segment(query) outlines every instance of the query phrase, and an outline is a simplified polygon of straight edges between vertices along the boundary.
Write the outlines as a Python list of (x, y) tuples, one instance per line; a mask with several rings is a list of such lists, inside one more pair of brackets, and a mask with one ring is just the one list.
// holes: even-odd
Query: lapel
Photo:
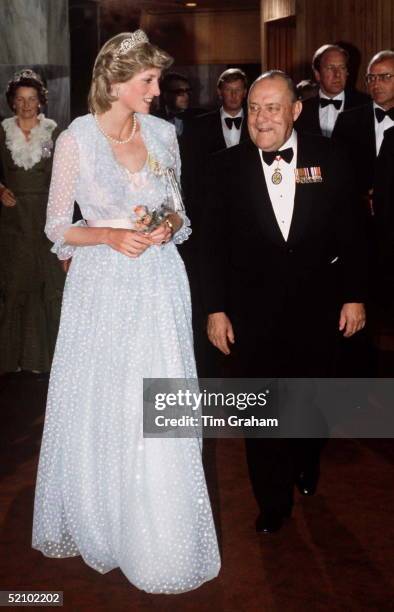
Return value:
[(377, 152), (376, 145), (375, 122), (373, 103), (365, 107), (365, 129), (366, 135), (365, 142), (371, 143), (370, 145), (371, 155), (375, 161), (376, 156)]
[[(308, 184), (296, 183), (295, 193), (293, 214), (288, 237), (287, 244), (295, 244), (304, 235), (312, 207), (316, 198), (315, 186)], [(304, 138), (303, 134), (298, 134), (297, 153), (297, 159), (296, 168), (302, 168), (315, 166), (319, 163), (316, 160), (316, 148), (314, 152), (308, 140)]]
[(320, 105), (320, 97), (319, 95), (312, 99), (311, 104), (311, 112), (312, 110), (311, 116), (312, 124), (313, 128), (310, 131), (317, 134), (322, 135), (322, 131), (320, 125), (319, 111)]
[(250, 140), (240, 146), (243, 148), (241, 160), (243, 171), (243, 177), (240, 184), (244, 185), (247, 191), (247, 198), (244, 200), (250, 202), (254, 215), (258, 220), (264, 234), (273, 242), (279, 245), (286, 244), (277, 222), (269, 195), (262, 166), (261, 160), (258, 148)]
[(223, 133), (221, 118), (220, 110), (219, 110), (217, 111), (216, 111), (214, 116), (215, 124), (215, 151), (218, 151), (226, 148), (226, 144)]
[(352, 100), (352, 96), (350, 91), (346, 91), (345, 89), (344, 109), (345, 110), (347, 110), (353, 107), (354, 105)]
[(248, 121), (247, 111), (245, 107), (244, 109), (244, 116), (241, 128), (240, 143), (249, 140)]

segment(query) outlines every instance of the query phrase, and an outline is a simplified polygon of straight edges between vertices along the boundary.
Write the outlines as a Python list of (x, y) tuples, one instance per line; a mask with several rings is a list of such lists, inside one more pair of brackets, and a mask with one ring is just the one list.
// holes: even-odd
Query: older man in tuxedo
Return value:
[(317, 49), (313, 57), (312, 64), (313, 75), (320, 86), (318, 96), (305, 101), (300, 117), (296, 121), (296, 128), (298, 133), (305, 132), (313, 133), (331, 137), (334, 127), (339, 116), (342, 111), (365, 104), (370, 100), (366, 94), (346, 88), (348, 73), (348, 63), (349, 57), (346, 50), (335, 44), (326, 44)]
[[(364, 326), (365, 260), (362, 223), (353, 190), (352, 172), (340, 148), (327, 138), (296, 133), (292, 126), (302, 110), (292, 81), (281, 71), (269, 71), (260, 76), (251, 87), (248, 100), (248, 123), (251, 140), (218, 154), (215, 161), (205, 219), (202, 247), (202, 281), (205, 307), (208, 315), (207, 332), (212, 344), (233, 361), (232, 375), (248, 377), (309, 377), (330, 375), (336, 339), (339, 332), (349, 338)], [(320, 444), (317, 440), (261, 439), (246, 439), (249, 473), (260, 512), (256, 524), (257, 532), (273, 533), (291, 513), (295, 483), (303, 494), (312, 494), (318, 477)]]

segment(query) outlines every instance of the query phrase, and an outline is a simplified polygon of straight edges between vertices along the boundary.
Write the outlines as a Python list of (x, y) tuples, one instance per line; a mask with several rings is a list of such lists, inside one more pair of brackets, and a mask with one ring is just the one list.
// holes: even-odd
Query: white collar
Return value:
[(387, 111), (382, 107), (377, 104), (375, 103), (377, 102), (373, 102), (373, 108), (376, 109), (378, 108), (384, 111), (385, 112)]
[(323, 93), (321, 89), (319, 89), (319, 97), (321, 98), (333, 100), (339, 100), (343, 102), (345, 98), (345, 92), (344, 90), (335, 96), (333, 97), (328, 96), (324, 93)]
[(288, 148), (293, 148), (294, 152), (295, 153), (296, 153), (297, 145), (297, 135), (294, 129), (293, 129), (291, 134), (289, 138), (278, 150), (279, 151)]
[(52, 135), (53, 130), (58, 126), (53, 120), (45, 118), (43, 114), (38, 114), (39, 123), (31, 130), (29, 140), (27, 140), (18, 125), (16, 116), (4, 119), (1, 124), (3, 126), (6, 136), (6, 145), (10, 152), (13, 160), (16, 165), (27, 170), (31, 168), (40, 161), (42, 157), (50, 157), (53, 148)]
[(222, 106), (220, 109), (221, 118), (230, 118), (243, 117), (244, 115), (244, 111), (242, 107), (236, 115), (231, 115), (226, 112)]

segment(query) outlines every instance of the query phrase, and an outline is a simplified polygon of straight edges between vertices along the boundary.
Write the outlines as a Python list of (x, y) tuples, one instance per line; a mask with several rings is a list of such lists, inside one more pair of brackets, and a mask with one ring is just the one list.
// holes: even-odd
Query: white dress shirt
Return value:
[(223, 135), (226, 143), (226, 147), (228, 148), (233, 146), (239, 144), (241, 133), (242, 125), (237, 129), (234, 124), (230, 130), (225, 123), (225, 118), (232, 118), (241, 117), (244, 121), (244, 112), (242, 107), (236, 116), (229, 115), (221, 106), (220, 112), (222, 127)]
[(336, 122), (338, 117), (339, 113), (343, 111), (344, 109), (345, 92), (343, 91), (339, 94), (331, 98), (326, 95), (320, 89), (319, 93), (319, 97), (324, 99), (328, 99), (337, 100), (341, 101), (341, 107), (337, 110), (333, 104), (330, 104), (323, 108), (319, 104), (319, 121), (321, 130), (323, 135), (327, 137), (331, 137)]
[[(279, 162), (275, 159), (270, 166), (264, 161), (261, 148), (259, 151), (262, 163), (265, 178), (269, 195), (276, 219), (284, 239), (288, 239), (289, 232), (293, 214), (296, 184), (295, 179), (295, 173), (297, 161), (297, 133), (293, 130), (291, 136), (282, 146), (279, 150), (292, 147), (294, 154), (290, 163), (285, 162), (282, 158)], [(276, 186), (272, 181), (272, 176), (277, 167), (282, 175), (282, 181)]]
[(376, 117), (375, 113), (375, 109), (378, 108), (385, 110), (374, 102), (373, 104), (374, 112), (375, 140), (376, 138), (376, 155), (378, 155), (381, 147), (384, 136), (384, 132), (391, 127), (394, 126), (394, 121), (390, 117), (386, 115), (383, 120), (379, 123)]

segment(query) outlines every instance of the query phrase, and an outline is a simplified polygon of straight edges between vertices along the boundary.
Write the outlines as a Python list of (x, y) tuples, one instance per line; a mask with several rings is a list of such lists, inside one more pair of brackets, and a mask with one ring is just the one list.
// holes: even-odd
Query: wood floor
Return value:
[(248, 481), (242, 440), (208, 440), (205, 445), (206, 469), (222, 552), (222, 568), (219, 578), (190, 593), (175, 596), (151, 595), (141, 592), (131, 585), (118, 569), (103, 576), (86, 566), (81, 558), (51, 560), (30, 548), (34, 487), (46, 395), (46, 384), (21, 373), (13, 379), (1, 379), (1, 408), (2, 414), (0, 516), (1, 523), (0, 590), (62, 590), (64, 594), (64, 609), (72, 611), (208, 611), (321, 612), (370, 610), (382, 612), (394, 610), (394, 524), (393, 513), (394, 491), (394, 440), (358, 440), (332, 439), (326, 446), (322, 460), (322, 475), (318, 493), (312, 498), (297, 497), (293, 517), (277, 535), (259, 536), (254, 531), (256, 508)]

